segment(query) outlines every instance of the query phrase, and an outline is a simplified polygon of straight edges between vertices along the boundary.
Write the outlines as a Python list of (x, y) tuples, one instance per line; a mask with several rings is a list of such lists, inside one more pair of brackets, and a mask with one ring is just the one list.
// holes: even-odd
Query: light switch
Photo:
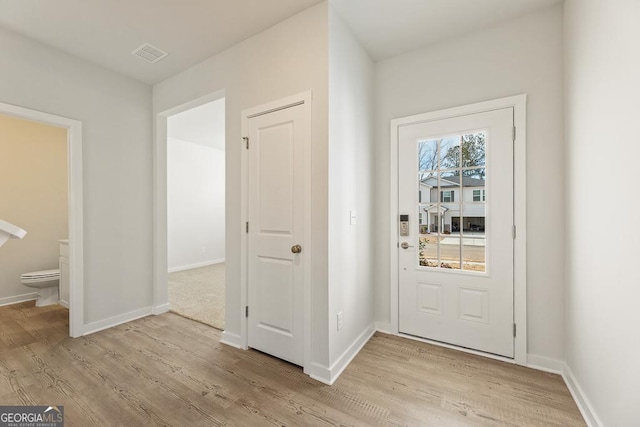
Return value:
[(350, 210), (350, 225), (356, 225), (357, 223), (357, 212), (354, 210)]

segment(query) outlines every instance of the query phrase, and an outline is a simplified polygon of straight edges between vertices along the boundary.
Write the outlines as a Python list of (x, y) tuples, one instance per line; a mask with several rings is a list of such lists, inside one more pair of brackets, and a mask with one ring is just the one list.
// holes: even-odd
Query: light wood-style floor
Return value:
[(220, 344), (220, 331), (171, 313), (149, 317), (78, 339), (67, 338), (67, 311), (57, 306), (37, 308), (30, 302), (0, 308), (0, 405), (64, 405), (66, 426), (137, 426), (141, 425), (202, 426), (236, 425), (242, 426), (445, 426), (494, 425), (539, 426), (583, 426), (584, 422), (562, 379), (558, 376), (379, 333), (374, 336), (333, 386), (329, 387), (306, 377), (300, 368), (255, 351), (242, 351)]

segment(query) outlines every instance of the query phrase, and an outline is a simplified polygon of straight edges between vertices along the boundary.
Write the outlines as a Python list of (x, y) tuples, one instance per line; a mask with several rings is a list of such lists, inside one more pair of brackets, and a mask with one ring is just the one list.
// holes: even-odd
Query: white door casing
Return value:
[[(450, 343), (466, 351), (477, 352), (468, 348), (475, 348), (492, 356), (526, 365), (526, 194), (525, 165), (526, 157), (525, 142), (526, 128), (525, 115), (526, 95), (511, 97), (392, 120), (391, 125), (391, 198), (390, 237), (392, 245), (390, 261), (391, 265), (390, 308), (391, 317), (390, 332), (402, 335), (427, 337), (426, 341)], [(496, 170), (493, 182), (490, 169), (487, 174), (487, 260), (486, 272), (454, 272), (448, 269), (418, 268), (418, 226), (417, 209), (418, 189), (416, 147), (410, 153), (414, 160), (404, 159), (401, 151), (402, 139), (412, 138), (411, 129), (419, 134), (419, 140), (482, 129), (482, 124), (460, 124), (460, 118), (478, 113), (493, 112), (507, 108), (505, 116), (509, 124), (504, 127), (504, 139), (512, 142), (512, 123), (517, 130), (513, 144), (514, 153), (502, 151), (494, 152), (491, 139), (497, 136), (494, 129), (488, 143), (487, 162), (489, 169), (492, 162), (505, 162), (513, 166), (514, 178), (506, 189), (503, 178), (498, 178), (505, 170)], [(514, 198), (496, 202), (510, 205), (507, 214), (513, 215), (506, 225), (494, 220), (495, 208), (491, 196), (506, 192)], [(399, 237), (399, 214), (410, 214), (410, 236)], [(512, 286), (495, 297), (496, 285), (488, 285), (491, 280), (503, 281), (508, 275), (512, 278)], [(402, 174), (412, 176), (410, 187), (402, 196)], [(498, 318), (502, 318), (494, 327), (501, 332), (483, 336), (482, 329), (491, 329)], [(511, 253), (506, 260), (498, 242), (501, 238)], [(437, 121), (448, 122), (450, 128), (430, 129)], [(421, 296), (432, 305), (431, 309), (419, 306)], [(500, 302), (509, 309), (496, 312), (494, 305)], [(424, 224), (438, 217), (431, 215), (422, 217)], [(415, 248), (398, 248), (403, 240)], [(517, 237), (513, 240), (511, 223), (517, 227)], [(473, 309), (469, 316), (464, 316), (463, 309)], [(514, 323), (518, 325), (517, 336), (513, 338)], [(455, 240), (455, 230), (446, 230), (453, 231), (450, 240)], [(414, 201), (400, 201), (403, 197)], [(430, 317), (431, 324), (424, 321)], [(499, 235), (491, 234), (497, 230)]]
[(247, 288), (247, 346), (251, 347), (301, 366), (305, 366), (306, 288), (309, 253), (309, 241), (307, 237), (306, 207), (308, 178), (307, 157), (310, 135), (310, 110), (304, 101), (270, 108), (242, 117), (246, 120), (247, 172), (247, 268), (246, 272)]

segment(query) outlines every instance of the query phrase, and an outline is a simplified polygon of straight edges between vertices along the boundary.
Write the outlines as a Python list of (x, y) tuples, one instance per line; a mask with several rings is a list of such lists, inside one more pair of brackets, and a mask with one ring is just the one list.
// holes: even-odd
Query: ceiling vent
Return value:
[(139, 47), (132, 52), (132, 54), (150, 63), (155, 63), (159, 61), (168, 55), (168, 53), (163, 51), (152, 45), (148, 43), (145, 43)]

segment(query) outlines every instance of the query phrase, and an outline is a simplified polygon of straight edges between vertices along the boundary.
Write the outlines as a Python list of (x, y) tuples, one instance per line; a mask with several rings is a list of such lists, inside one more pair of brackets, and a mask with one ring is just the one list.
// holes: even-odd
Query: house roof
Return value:
[[(462, 183), (463, 187), (485, 187), (485, 180), (471, 177), (463, 176), (462, 179)], [(440, 178), (441, 183), (440, 187), (443, 188), (452, 187), (456, 187), (460, 185), (460, 176), (449, 176)], [(422, 183), (434, 187), (436, 186), (436, 177), (432, 176), (422, 180)]]

